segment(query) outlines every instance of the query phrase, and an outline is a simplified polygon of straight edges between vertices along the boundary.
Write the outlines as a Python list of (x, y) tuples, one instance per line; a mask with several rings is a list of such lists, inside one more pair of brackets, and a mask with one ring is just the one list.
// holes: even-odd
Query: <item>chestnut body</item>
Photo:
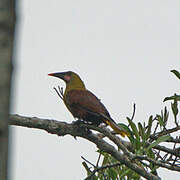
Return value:
[(110, 115), (105, 107), (100, 101), (94, 94), (87, 90), (71, 90), (66, 94), (65, 103), (67, 107), (74, 117), (96, 125), (98, 125), (103, 122), (106, 123), (103, 119), (105, 119), (100, 115), (103, 114), (108, 117), (111, 118)]
[(114, 131), (122, 136), (128, 135), (128, 132), (127, 132), (116, 124), (114, 120), (111, 118), (109, 113), (105, 107), (97, 97), (92, 93), (88, 90), (86, 88), (83, 81), (81, 79), (77, 74), (71, 71), (66, 71), (68, 72), (52, 73), (48, 75), (53, 76), (61, 79), (65, 81), (66, 85), (66, 88), (64, 94), (64, 102), (69, 111), (71, 112), (74, 117), (84, 121), (85, 122), (98, 126), (100, 123), (104, 123), (110, 126)]

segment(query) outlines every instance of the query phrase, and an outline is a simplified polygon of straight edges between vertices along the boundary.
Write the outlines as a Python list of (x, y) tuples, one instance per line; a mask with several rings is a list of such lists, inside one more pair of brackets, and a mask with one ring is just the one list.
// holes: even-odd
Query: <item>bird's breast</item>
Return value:
[(71, 90), (67, 92), (65, 98), (65, 103), (70, 112), (72, 113), (74, 117), (81, 118), (85, 118), (90, 115), (95, 114), (104, 114), (110, 117), (110, 116), (107, 110), (103, 104), (100, 101), (94, 94), (87, 90)]

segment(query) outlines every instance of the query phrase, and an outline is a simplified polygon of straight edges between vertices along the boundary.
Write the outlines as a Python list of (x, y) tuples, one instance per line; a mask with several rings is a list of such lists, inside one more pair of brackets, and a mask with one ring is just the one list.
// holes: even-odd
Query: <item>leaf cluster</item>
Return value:
[[(167, 123), (169, 119), (169, 112), (166, 106), (160, 113), (153, 116), (151, 115), (148, 120), (147, 123), (143, 123), (139, 122), (136, 124), (133, 119), (135, 112), (135, 107), (132, 118), (127, 117), (128, 125), (122, 124), (122, 123), (118, 125), (123, 128), (129, 132), (130, 136), (128, 137), (131, 147), (131, 151), (135, 156), (140, 157), (145, 157), (151, 159), (151, 161), (146, 161), (137, 159), (133, 160), (140, 166), (153, 174), (157, 175), (157, 170), (160, 166), (155, 163), (156, 161), (164, 163), (170, 164), (170, 161), (173, 161), (172, 165), (180, 162), (176, 156), (174, 159), (172, 154), (164, 153), (162, 156), (160, 150), (157, 151), (156, 149), (160, 143), (167, 142), (171, 142), (174, 138), (170, 135), (175, 131), (169, 131), (167, 128)], [(88, 177), (85, 179), (102, 180), (114, 180), (118, 179), (125, 180), (137, 180), (141, 179), (140, 175), (124, 165), (119, 162), (109, 154), (105, 152), (98, 150), (99, 156), (97, 163), (89, 168), (87, 161), (86, 163), (84, 160), (83, 165), (87, 172)], [(175, 126), (179, 128), (178, 115), (179, 111), (178, 107), (178, 103), (180, 100), (180, 95), (174, 94), (173, 96), (167, 97), (163, 101), (171, 101), (171, 110), (173, 114)], [(175, 70), (170, 71), (180, 80), (180, 73)], [(101, 165), (99, 165), (100, 159), (101, 157)], [(174, 149), (175, 149), (176, 144), (175, 142)]]

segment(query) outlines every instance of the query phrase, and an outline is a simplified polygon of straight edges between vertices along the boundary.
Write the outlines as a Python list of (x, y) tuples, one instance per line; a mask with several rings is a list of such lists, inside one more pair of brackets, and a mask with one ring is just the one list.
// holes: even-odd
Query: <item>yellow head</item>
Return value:
[(86, 89), (84, 83), (79, 76), (79, 75), (71, 71), (66, 71), (68, 72), (63, 72), (51, 73), (47, 75), (52, 76), (62, 79), (66, 84), (66, 87), (65, 94), (64, 94), (65, 96), (67, 92), (74, 89), (84, 90)]

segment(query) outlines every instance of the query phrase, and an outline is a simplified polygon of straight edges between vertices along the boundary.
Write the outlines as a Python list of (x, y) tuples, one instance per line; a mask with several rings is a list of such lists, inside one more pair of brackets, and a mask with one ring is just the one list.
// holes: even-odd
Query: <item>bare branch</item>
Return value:
[(168, 129), (164, 131), (156, 133), (157, 134), (163, 136), (161, 135), (166, 135), (171, 133), (176, 132), (180, 130), (180, 126), (177, 126), (177, 127), (170, 129)]
[(119, 166), (123, 164), (119, 163), (116, 163), (116, 164), (107, 165), (94, 169), (91, 174), (87, 177), (86, 176), (85, 180), (91, 180), (91, 179), (95, 174), (96, 172), (101, 171), (105, 169), (106, 169)]
[(95, 165), (82, 156), (81, 157), (84, 161), (88, 163), (94, 167), (97, 167)]
[(59, 97), (64, 101), (63, 88), (59, 86), (58, 85), (58, 89), (54, 87), (54, 89)]
[(131, 122), (134, 118), (136, 109), (136, 104), (134, 102), (133, 109), (133, 113), (131, 118)]
[(169, 153), (180, 158), (180, 153), (175, 149), (171, 149), (164, 146), (159, 145), (155, 145), (157, 146), (153, 146), (155, 147), (153, 148), (164, 152)]
[[(159, 132), (158, 132), (154, 135), (155, 134), (151, 135), (150, 134), (150, 138), (153, 140), (157, 140), (159, 136), (161, 136), (176, 132), (180, 130), (180, 126), (177, 126), (177, 127), (169, 129)], [(176, 143), (180, 143), (180, 136), (175, 138), (171, 137), (169, 140), (166, 141), (169, 142)]]
[(102, 154), (101, 153), (100, 151), (98, 158), (96, 165), (97, 168), (99, 166), (99, 162)]
[(165, 165), (164, 160), (163, 162), (154, 160), (150, 158), (149, 158), (146, 156), (141, 156), (137, 155), (136, 157), (135, 155), (135, 159), (144, 160), (148, 161), (154, 164), (155, 165), (166, 168), (167, 169), (180, 172), (180, 167), (176, 165), (171, 164), (168, 162), (167, 161)]
[[(13, 125), (21, 126), (25, 127), (41, 129), (47, 131), (47, 132), (52, 134), (56, 134), (59, 136), (63, 136), (67, 135), (78, 136), (88, 140), (92, 142), (97, 145), (98, 148), (102, 151), (106, 152), (110, 154), (117, 160), (121, 163), (125, 165), (136, 172), (143, 177), (149, 180), (160, 180), (160, 178), (147, 171), (134, 162), (128, 157), (129, 153), (129, 151), (128, 150), (126, 155), (124, 152), (124, 154), (120, 152), (111, 145), (97, 135), (96, 134), (87, 132), (84, 128), (80, 128), (80, 127), (74, 124), (69, 124), (64, 122), (54, 121), (56, 120), (41, 119), (34, 117), (33, 118), (20, 116), (18, 115), (10, 115), (10, 124)], [(90, 126), (89, 125), (85, 127), (88, 127), (89, 129), (93, 129), (101, 132), (98, 130), (103, 128), (96, 129), (96, 127)], [(121, 141), (117, 142), (119, 146), (123, 147), (126, 153), (126, 148), (121, 145)], [(106, 133), (108, 136), (110, 132), (103, 129), (103, 133), (107, 132)], [(112, 138), (116, 143), (117, 139), (110, 136), (110, 137), (108, 138)]]

